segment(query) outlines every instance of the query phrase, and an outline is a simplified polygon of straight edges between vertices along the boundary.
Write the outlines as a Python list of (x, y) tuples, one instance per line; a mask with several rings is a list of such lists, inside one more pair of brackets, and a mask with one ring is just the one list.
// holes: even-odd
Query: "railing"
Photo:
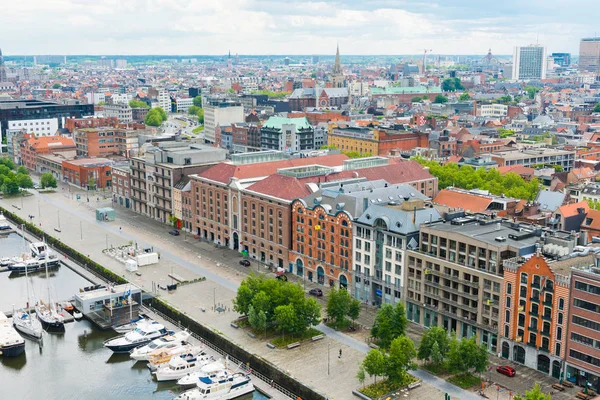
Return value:
[[(222, 356), (243, 368), (246, 373), (251, 372), (250, 373), (280, 392), (290, 399), (296, 399), (299, 397), (283, 387), (269, 379), (265, 376), (251, 369), (249, 370), (243, 367), (246, 364), (231, 356), (220, 348), (209, 342), (194, 332), (190, 332), (193, 337)], [(175, 321), (161, 312), (153, 308), (148, 308), (145, 306), (141, 306), (141, 308), (156, 314), (165, 320), (178, 327), (183, 329), (179, 322)]]

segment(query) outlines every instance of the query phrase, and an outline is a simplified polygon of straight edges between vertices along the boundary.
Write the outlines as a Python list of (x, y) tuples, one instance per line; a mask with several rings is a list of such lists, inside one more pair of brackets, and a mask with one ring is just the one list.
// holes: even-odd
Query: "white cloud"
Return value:
[(485, 54), (490, 47), (495, 54), (511, 54), (513, 46), (533, 43), (537, 39), (552, 51), (570, 51), (577, 54), (579, 38), (594, 34), (594, 16), (600, 14), (600, 3), (593, 0), (579, 0), (577, 8), (556, 0), (537, 0), (527, 3), (517, 0), (507, 0), (492, 4), (471, 0), (417, 2), (405, 0), (351, 0), (292, 2), (288, 0), (80, 0), (41, 0), (13, 1), (6, 0), (0, 13), (0, 45), (6, 54), (225, 54), (228, 50), (241, 54), (332, 54), (338, 41), (343, 54), (418, 54), (428, 47), (440, 54)]

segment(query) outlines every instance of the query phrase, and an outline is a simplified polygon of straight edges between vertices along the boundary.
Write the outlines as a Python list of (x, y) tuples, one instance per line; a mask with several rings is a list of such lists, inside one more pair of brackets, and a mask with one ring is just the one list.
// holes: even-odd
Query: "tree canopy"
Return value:
[(527, 96), (531, 99), (534, 99), (536, 94), (541, 90), (540, 88), (532, 86), (526, 86), (524, 89), (524, 91), (529, 95)]
[(57, 186), (57, 182), (56, 178), (51, 174), (53, 173), (45, 172), (47, 173), (42, 173), (40, 179), (40, 183), (42, 188), (49, 188), (47, 187), (56, 188)]
[(334, 288), (329, 293), (326, 310), (328, 316), (332, 321), (334, 327), (339, 328), (343, 327), (346, 323), (346, 317), (350, 317), (354, 320), (357, 319), (360, 312), (360, 302), (357, 300), (351, 297), (347, 290), (341, 289), (338, 290)]
[(168, 118), (166, 113), (162, 108), (158, 107), (149, 110), (146, 116), (145, 120), (145, 124), (150, 126), (154, 126), (156, 127), (161, 125)]
[(593, 112), (600, 112), (600, 102), (598, 103), (596, 103), (593, 109)]
[(199, 111), (203, 109), (202, 108), (194, 105), (195, 106), (190, 106), (187, 111), (189, 115), (198, 115)]
[(438, 365), (444, 361), (449, 350), (450, 344), (450, 337), (445, 329), (441, 327), (433, 326), (424, 332), (418, 351), (418, 358), (425, 361), (430, 361)]
[(552, 400), (552, 396), (550, 394), (546, 394), (542, 392), (540, 385), (536, 382), (534, 385), (533, 389), (526, 391), (526, 392), (525, 396), (516, 395), (513, 399), (516, 400)]
[(441, 104), (446, 103), (448, 102), (448, 98), (440, 94), (441, 95), (437, 95), (434, 100), (433, 103)]
[(423, 98), (419, 96), (415, 96), (417, 97), (413, 97), (411, 100), (412, 103), (417, 103), (422, 102)]
[(368, 352), (361, 366), (364, 370), (376, 380), (378, 376), (385, 377), (393, 384), (399, 384), (405, 381), (408, 370), (416, 368), (413, 360), (416, 356), (416, 352), (414, 342), (405, 335), (401, 335), (391, 342), (389, 353), (385, 353), (382, 349), (373, 349)]
[(18, 193), (20, 188), (33, 188), (33, 182), (29, 174), (29, 172), (25, 167), (21, 166), (17, 169), (14, 162), (7, 157), (2, 157), (0, 160), (0, 188), (4, 194), (14, 194)]
[(475, 338), (468, 339), (463, 337), (460, 341), (455, 337), (453, 337), (450, 343), (449, 350), (447, 355), (448, 365), (451, 371), (459, 373), (466, 373), (472, 370), (478, 373), (486, 371), (489, 364), (489, 354), (484, 344), (477, 345)]
[(462, 83), (459, 78), (445, 78), (441, 86), (443, 91), (448, 92), (453, 91), (464, 90), (464, 87)]
[(203, 96), (199, 95), (193, 98), (193, 104), (194, 106), (202, 108), (202, 97)]
[(129, 101), (129, 106), (132, 108), (145, 108), (147, 109), (151, 107), (147, 104), (147, 103), (140, 100), (133, 99)]
[(258, 91), (253, 91), (252, 94), (262, 95), (266, 95), (270, 98), (284, 98), (290, 95), (292, 93), (288, 92), (277, 92), (266, 90), (256, 90)]
[(320, 322), (320, 307), (314, 298), (306, 298), (301, 285), (275, 279), (269, 279), (262, 275), (250, 275), (241, 283), (234, 301), (234, 310), (249, 317), (249, 322), (255, 329), (274, 324), (280, 332), (291, 334), (301, 333)]
[(404, 304), (399, 302), (394, 306), (385, 303), (377, 312), (373, 326), (371, 330), (371, 335), (377, 338), (382, 348), (388, 348), (394, 339), (404, 334), (408, 323), (405, 310)]
[(470, 166), (464, 166), (460, 167), (455, 163), (450, 163), (445, 165), (441, 165), (437, 162), (418, 157), (413, 158), (424, 166), (429, 167), (429, 172), (438, 179), (439, 188), (455, 187), (465, 189), (478, 189), (487, 190), (491, 193), (497, 195), (503, 194), (509, 197), (530, 200), (534, 200), (540, 188), (540, 183), (538, 179), (534, 178), (527, 182), (519, 175), (511, 172), (501, 175), (497, 169), (493, 168), (486, 170), (482, 168), (475, 169)]
[(462, 101), (467, 101), (471, 99), (471, 97), (468, 92), (464, 92), (459, 96), (459, 100)]
[(198, 122), (201, 124), (204, 124), (204, 110), (202, 107), (198, 112), (197, 114), (198, 118)]

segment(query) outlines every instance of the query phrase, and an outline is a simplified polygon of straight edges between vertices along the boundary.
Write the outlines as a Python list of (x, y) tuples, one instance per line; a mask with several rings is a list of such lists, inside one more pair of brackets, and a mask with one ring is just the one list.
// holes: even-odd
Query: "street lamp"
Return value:
[(214, 287), (213, 290), (213, 303), (214, 303), (213, 307), (213, 311), (216, 312), (216, 287)]
[(83, 239), (82, 226), (82, 222), (80, 219), (80, 237), (82, 241)]
[(330, 346), (331, 342), (329, 340), (328, 344), (327, 361), (328, 365), (327, 366), (328, 371), (327, 371), (329, 376), (330, 374)]

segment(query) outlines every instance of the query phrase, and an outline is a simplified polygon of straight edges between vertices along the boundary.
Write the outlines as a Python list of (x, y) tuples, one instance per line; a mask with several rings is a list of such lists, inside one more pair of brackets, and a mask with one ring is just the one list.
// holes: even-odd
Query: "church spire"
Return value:
[(338, 42), (337, 47), (336, 53), (335, 64), (333, 70), (334, 73), (337, 74), (341, 74), (342, 72), (341, 64), (340, 59), (339, 48), (339, 44)]

